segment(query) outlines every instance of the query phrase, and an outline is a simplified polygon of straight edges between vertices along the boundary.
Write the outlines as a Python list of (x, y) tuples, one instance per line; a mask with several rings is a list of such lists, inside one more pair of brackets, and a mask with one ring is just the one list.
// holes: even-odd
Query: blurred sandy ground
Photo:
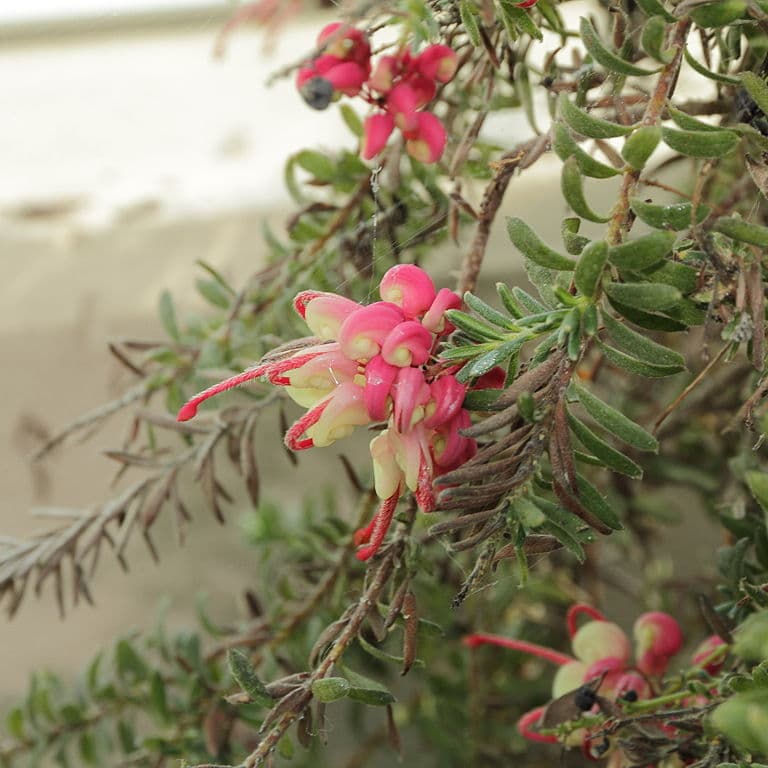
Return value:
[[(290, 207), (282, 185), (282, 168), (288, 154), (306, 146), (337, 146), (351, 142), (334, 110), (319, 114), (307, 109), (286, 79), (267, 90), (266, 75), (310, 49), (320, 20), (306, 15), (284, 33), (268, 57), (262, 36), (244, 30), (234, 35), (222, 60), (212, 58), (213, 43), (223, 16), (213, 12), (159, 25), (123, 29), (86, 22), (65, 34), (22, 38), (0, 33), (0, 259), (0, 352), (4, 374), (0, 418), (0, 532), (25, 536), (47, 524), (28, 513), (36, 505), (83, 506), (104, 498), (115, 466), (101, 452), (117, 445), (124, 425), (119, 419), (84, 445), (69, 445), (37, 469), (27, 460), (36, 444), (29, 427), (55, 428), (119, 393), (129, 381), (106, 351), (108, 338), (156, 337), (160, 332), (154, 312), (161, 290), (170, 288), (183, 312), (197, 307), (193, 285), (202, 258), (237, 283), (259, 265), (262, 219), (280, 224)], [(151, 624), (162, 594), (172, 596), (171, 622), (192, 621), (195, 592), (203, 589), (212, 597), (213, 615), (226, 620), (236, 613), (237, 596), (247, 582), (251, 557), (235, 521), (222, 529), (201, 513), (191, 528), (187, 545), (179, 549), (168, 529), (157, 539), (164, 559), (158, 568), (138, 545), (130, 554), (132, 573), (128, 578), (105, 556), (93, 586), (98, 608), (80, 607), (61, 623), (51, 599), (29, 600), (12, 623), (0, 619), (0, 700), (20, 692), (31, 670), (44, 665), (74, 675), (97, 650), (119, 634)], [(564, 207), (553, 191), (560, 163), (547, 157), (526, 177), (513, 181), (506, 199), (506, 213), (525, 216), (555, 245)], [(295, 475), (277, 450), (261, 450), (265, 496), (290, 495), (317, 466), (331, 467), (334, 456), (307, 457)], [(506, 240), (500, 218), (491, 246), (488, 279), (510, 278), (520, 267)], [(500, 116), (488, 127), (492, 136), (510, 147), (529, 133), (520, 119)], [(450, 245), (440, 263), (457, 267), (462, 249)], [(602, 204), (608, 209), (614, 189), (604, 183)]]

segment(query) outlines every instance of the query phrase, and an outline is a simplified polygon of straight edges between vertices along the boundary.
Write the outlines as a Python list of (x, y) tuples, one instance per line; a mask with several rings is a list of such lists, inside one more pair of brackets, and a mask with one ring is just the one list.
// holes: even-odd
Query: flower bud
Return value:
[(331, 293), (312, 291), (303, 291), (294, 298), (293, 306), (296, 311), (305, 321), (312, 332), (322, 340), (337, 339), (343, 322), (355, 311), (361, 309), (362, 305), (347, 298)]
[(363, 145), (361, 153), (363, 159), (369, 160), (376, 156), (384, 149), (391, 134), (394, 129), (394, 119), (387, 113), (377, 113), (366, 118), (363, 127)]
[(613, 622), (603, 621), (590, 621), (578, 629), (572, 639), (572, 648), (575, 656), (586, 663), (591, 664), (601, 659), (613, 657), (625, 662), (629, 659), (631, 651), (630, 641), (622, 629)]
[(425, 77), (443, 83), (449, 82), (455, 74), (458, 62), (456, 53), (450, 47), (443, 45), (431, 45), (424, 49), (416, 59), (416, 66), (419, 72)]
[(388, 302), (377, 302), (355, 310), (342, 323), (338, 333), (338, 338), (343, 352), (352, 359), (362, 361), (368, 361), (379, 353), (382, 343), (392, 329), (404, 319), (402, 312), (397, 306)]
[(386, 419), (389, 414), (389, 401), (393, 384), (399, 369), (395, 366), (389, 364), (378, 354), (368, 362), (365, 368), (365, 385), (364, 390), (366, 407), (370, 417), (374, 421), (380, 421)]
[(363, 397), (363, 389), (355, 384), (348, 382), (339, 385), (329, 396), (328, 402), (319, 419), (304, 431), (315, 447), (324, 447), (352, 433), (355, 426), (368, 424), (369, 420)]
[(586, 676), (587, 666), (584, 662), (578, 661), (571, 661), (559, 667), (555, 675), (552, 686), (552, 698), (558, 698), (578, 688), (588, 679)]
[(417, 95), (413, 88), (407, 83), (400, 83), (392, 88), (387, 98), (387, 111), (393, 115), (395, 123), (403, 132), (414, 132), (418, 130), (419, 123), (417, 109), (419, 105), (417, 99)]
[(454, 292), (446, 288), (442, 288), (437, 294), (434, 300), (425, 314), (422, 319), (422, 323), (430, 332), (442, 335), (450, 332), (454, 327), (450, 324), (443, 315), (447, 309), (456, 309), (460, 307), (462, 302), (460, 297)]
[(403, 129), (406, 136), (406, 150), (411, 157), (422, 163), (432, 163), (438, 161), (442, 155), (446, 145), (447, 139), (446, 131), (439, 119), (434, 115), (428, 112), (418, 112), (416, 116), (416, 127), (412, 130)]
[(328, 71), (323, 74), (323, 77), (330, 82), (334, 90), (349, 96), (354, 96), (358, 94), (367, 77), (367, 73), (363, 67), (357, 63), (352, 61), (346, 61), (331, 67)]
[(679, 651), (683, 643), (683, 636), (678, 623), (671, 615), (661, 612), (649, 612), (638, 617), (633, 628), (633, 632), (635, 640), (637, 667), (646, 674), (656, 676), (664, 673), (671, 657)]
[(370, 441), (370, 452), (373, 460), (374, 486), (377, 496), (382, 499), (387, 499), (397, 491), (403, 481), (403, 472), (397, 462), (397, 446), (391, 438), (391, 431), (386, 429)]
[(399, 74), (401, 68), (399, 59), (395, 56), (384, 55), (379, 57), (371, 77), (368, 81), (368, 86), (382, 94), (387, 94), (392, 87), (395, 79)]
[(399, 367), (405, 367), (413, 365), (423, 365), (429, 358), (433, 340), (432, 335), (418, 322), (414, 320), (407, 320), (394, 327), (384, 341), (381, 350), (381, 356), (387, 363)]
[(430, 389), (421, 370), (416, 368), (405, 367), (399, 369), (393, 388), (394, 422), (397, 431), (403, 434), (409, 432), (412, 428), (424, 415), (424, 405), (428, 402), (430, 395)]
[(402, 309), (405, 316), (410, 319), (420, 316), (429, 308), (436, 298), (435, 286), (428, 274), (418, 266), (410, 264), (400, 264), (389, 269), (382, 278), (379, 289), (382, 299), (398, 306)]
[[(703, 662), (718, 648), (726, 644), (724, 640), (717, 635), (711, 635), (699, 644), (695, 650), (692, 657), (692, 661), (694, 665), (699, 665)], [(723, 653), (715, 659), (706, 664), (703, 668), (707, 673), (714, 675), (722, 668), (725, 658), (725, 654)]]
[(446, 374), (439, 377), (430, 384), (430, 400), (426, 405), (424, 424), (426, 428), (435, 428), (448, 422), (456, 416), (462, 407), (466, 391), (466, 386), (458, 382), (454, 375)]

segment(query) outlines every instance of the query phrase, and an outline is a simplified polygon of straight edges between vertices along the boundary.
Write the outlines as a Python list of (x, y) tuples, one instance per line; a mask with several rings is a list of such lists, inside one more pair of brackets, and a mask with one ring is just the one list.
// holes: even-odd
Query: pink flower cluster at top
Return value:
[(437, 85), (449, 82), (457, 70), (457, 56), (452, 49), (444, 45), (430, 45), (415, 56), (406, 46), (393, 55), (382, 55), (372, 65), (370, 43), (363, 31), (335, 22), (325, 27), (318, 36), (318, 47), (323, 49), (322, 54), (298, 71), (297, 86), (309, 105), (319, 109), (325, 108), (336, 95), (358, 96), (379, 110), (365, 120), (362, 155), (367, 160), (381, 153), (396, 126), (403, 133), (407, 153), (422, 163), (433, 163), (440, 159), (446, 144), (446, 132), (438, 117), (423, 108), (435, 97)]
[[(569, 609), (566, 620), (573, 657), (533, 643), (487, 634), (468, 635), (463, 642), (470, 647), (491, 644), (513, 649), (553, 662), (559, 666), (553, 682), (552, 697), (556, 699), (598, 679), (599, 687), (593, 692), (610, 701), (646, 699), (655, 695), (658, 682), (665, 672), (671, 659), (683, 646), (683, 637), (679, 624), (671, 615), (661, 612), (651, 612), (640, 615), (634, 625), (634, 663), (632, 659), (632, 644), (624, 631), (593, 608), (583, 604), (575, 604)], [(520, 734), (533, 741), (557, 743), (557, 737), (537, 731), (547, 707), (540, 706), (525, 714), (518, 723)], [(603, 756), (603, 752), (592, 750), (592, 734), (584, 728), (572, 733), (568, 743), (580, 743), (587, 757)], [(723, 641), (714, 636), (704, 641), (694, 654), (693, 664), (702, 664)], [(710, 673), (715, 673), (723, 661), (706, 662), (704, 669)], [(599, 708), (594, 699), (587, 697), (584, 703), (587, 710)], [(586, 615), (591, 619), (578, 628), (578, 616)]]
[(201, 392), (184, 405), (177, 418), (182, 421), (193, 418), (201, 401), (257, 377), (265, 377), (272, 383), (284, 387), (292, 399), (309, 410), (286, 432), (285, 443), (294, 450), (328, 445), (350, 434), (355, 427), (383, 421), (387, 426), (371, 440), (375, 490), (383, 502), (370, 524), (355, 534), (356, 543), (365, 545), (356, 555), (365, 561), (379, 549), (388, 529), (400, 495), (407, 488), (414, 492), (420, 509), (430, 512), (434, 507), (433, 477), (462, 465), (476, 451), (476, 442), (460, 435), (459, 430), (470, 425), (469, 414), (462, 406), (466, 389), (443, 365), (430, 365), (438, 341), (453, 329), (444, 316), (446, 310), (460, 306), (460, 298), (449, 289), (436, 290), (428, 274), (414, 265), (396, 265), (385, 274), (378, 289), (382, 300), (365, 306), (333, 293), (307, 291), (297, 294), (293, 305), (315, 335), (306, 345), (287, 354), (268, 356), (257, 366)]

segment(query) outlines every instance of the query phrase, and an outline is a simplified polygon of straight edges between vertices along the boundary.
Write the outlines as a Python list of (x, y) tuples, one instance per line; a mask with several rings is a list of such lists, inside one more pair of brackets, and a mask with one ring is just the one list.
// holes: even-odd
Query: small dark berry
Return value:
[(638, 695), (637, 691), (630, 689), (625, 692), (621, 697), (622, 700), (628, 702), (634, 702), (638, 700)]
[(320, 76), (315, 76), (306, 81), (301, 87), (300, 91), (303, 98), (308, 105), (313, 108), (319, 110), (323, 110), (327, 108), (333, 99), (334, 89), (330, 81)]

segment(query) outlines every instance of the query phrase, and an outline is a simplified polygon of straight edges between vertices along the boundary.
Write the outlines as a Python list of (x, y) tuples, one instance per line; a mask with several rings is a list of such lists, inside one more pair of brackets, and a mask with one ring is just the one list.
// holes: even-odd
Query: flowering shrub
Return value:
[[(296, 207), (283, 232), (267, 228), (256, 273), (236, 286), (210, 264), (196, 284), (207, 310), (183, 316), (167, 292), (159, 304), (166, 339), (117, 341), (110, 348), (135, 382), (113, 402), (95, 409), (46, 441), (40, 456), (119, 412), (130, 411), (124, 442), (106, 455), (119, 465), (114, 494), (84, 510), (53, 509), (56, 526), (29, 539), (0, 538), (0, 600), (11, 615), (51, 584), (61, 612), (96, 592), (98, 566), (112, 550), (124, 565), (138, 539), (160, 560), (159, 522), (171, 517), (183, 539), (191, 521), (190, 498), (221, 522), (233, 510), (255, 557), (232, 553), (227, 572), (243, 575), (229, 590), (243, 595), (247, 615), (218, 623), (200, 601), (197, 630), (132, 632), (97, 652), (80, 686), (40, 672), (5, 719), (0, 765), (170, 766), (357, 766), (401, 755), (404, 745), (428, 745), (429, 752), (408, 761), (440, 766), (553, 765), (555, 748), (575, 747), (615, 768), (742, 768), (768, 758), (768, 504), (765, 250), (768, 246), (768, 66), (764, 0), (649, 0), (573, 3), (558, 0), (418, 2), (349, 5), (289, 71), (309, 107), (337, 106), (357, 149), (299, 149), (286, 161), (285, 182)], [(304, 448), (333, 446), (344, 472), (324, 467), (322, 479), (293, 471), (307, 490), (301, 503), (274, 498), (276, 483), (263, 481), (259, 460), (277, 444), (277, 422), (291, 462)], [(247, 17), (277, 26), (306, 6), (300, 0), (243, 2), (222, 32), (220, 43)], [(506, 201), (511, 205), (495, 297), (484, 297), (484, 260)], [(560, 179), (545, 196), (548, 231), (538, 233), (526, 219), (525, 199), (550, 182), (553, 166)], [(369, 431), (369, 450), (356, 457), (343, 439), (360, 426)], [(192, 420), (203, 401), (232, 389), (225, 407)], [(455, 277), (455, 290), (437, 289), (422, 265), (431, 257), (431, 274)], [(605, 616), (619, 613), (638, 617), (630, 634)], [(291, 426), (282, 409), (289, 398), (306, 410)], [(686, 660), (682, 638), (705, 638)], [(195, 585), (206, 579), (205, 563), (195, 563)], [(358, 706), (378, 707), (381, 716), (361, 717)], [(554, 664), (554, 682), (538, 672)], [(189, 399), (202, 385), (229, 376)]]

